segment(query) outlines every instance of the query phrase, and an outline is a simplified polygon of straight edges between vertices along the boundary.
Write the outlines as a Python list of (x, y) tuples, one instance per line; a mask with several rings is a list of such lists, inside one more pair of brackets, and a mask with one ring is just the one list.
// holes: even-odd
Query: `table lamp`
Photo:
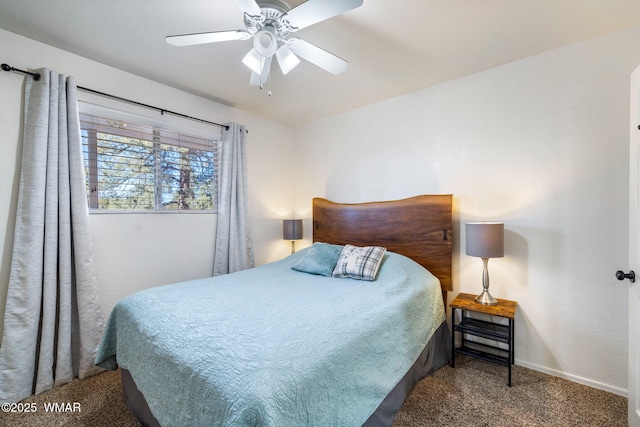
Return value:
[(299, 240), (302, 239), (302, 219), (294, 219), (292, 220), (283, 220), (283, 240), (291, 240), (291, 253), (293, 254), (295, 251), (295, 240)]
[(504, 223), (498, 222), (471, 222), (466, 224), (466, 255), (482, 258), (483, 264), (483, 292), (474, 300), (478, 303), (485, 305), (496, 305), (497, 301), (489, 292), (489, 285), (488, 262), (489, 258), (504, 257)]

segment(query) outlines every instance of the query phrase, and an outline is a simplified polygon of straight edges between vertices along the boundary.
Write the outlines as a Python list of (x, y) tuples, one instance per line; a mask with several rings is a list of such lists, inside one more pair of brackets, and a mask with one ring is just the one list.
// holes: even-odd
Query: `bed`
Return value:
[[(153, 288), (124, 298), (112, 311), (95, 362), (105, 369), (121, 368), (126, 401), (143, 425), (189, 426), (390, 426), (403, 401), (419, 379), (448, 362), (450, 355), (450, 338), (445, 319), (446, 292), (451, 290), (451, 252), (452, 232), (451, 195), (425, 195), (396, 201), (353, 204), (334, 203), (324, 199), (313, 199), (313, 245), (280, 261), (236, 273)], [(372, 281), (334, 278), (308, 269), (310, 259), (314, 271), (317, 248), (339, 254), (345, 245), (385, 247), (386, 251)]]

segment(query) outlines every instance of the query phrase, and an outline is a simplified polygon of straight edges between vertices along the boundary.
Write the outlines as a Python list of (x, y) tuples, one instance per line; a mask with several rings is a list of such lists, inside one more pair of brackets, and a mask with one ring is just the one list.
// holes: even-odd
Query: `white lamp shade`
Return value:
[(504, 257), (504, 223), (498, 222), (472, 222), (466, 224), (466, 255), (484, 258)]
[(265, 62), (263, 58), (259, 55), (255, 48), (249, 51), (243, 59), (242, 62), (253, 71), (257, 74), (260, 75), (264, 66)]
[(282, 71), (283, 75), (285, 75), (299, 64), (300, 60), (286, 45), (282, 45), (276, 52), (277, 60)]

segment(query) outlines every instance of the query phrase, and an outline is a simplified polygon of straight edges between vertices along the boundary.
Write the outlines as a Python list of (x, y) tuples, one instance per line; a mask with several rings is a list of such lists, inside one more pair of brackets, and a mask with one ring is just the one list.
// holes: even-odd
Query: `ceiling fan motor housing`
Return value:
[[(279, 0), (258, 0), (257, 3), (261, 9), (261, 15), (257, 16), (253, 16), (246, 13), (244, 18), (245, 24), (249, 33), (255, 36), (263, 29), (270, 31), (267, 27), (274, 29), (270, 32), (276, 36), (276, 46), (278, 39), (285, 39), (295, 30), (286, 19), (282, 19), (285, 14), (291, 9), (289, 5), (283, 1)], [(259, 50), (255, 42), (254, 47)], [(265, 41), (269, 36), (265, 35)]]

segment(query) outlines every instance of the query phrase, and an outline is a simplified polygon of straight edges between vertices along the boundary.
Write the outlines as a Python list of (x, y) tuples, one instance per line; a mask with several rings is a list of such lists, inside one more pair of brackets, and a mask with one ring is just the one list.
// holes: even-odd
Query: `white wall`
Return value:
[[(5, 31), (0, 30), (0, 45), (2, 49), (2, 61), (21, 69), (46, 67), (76, 77), (78, 85), (87, 87), (219, 123), (236, 122), (246, 125), (249, 130), (248, 141), (249, 184), (251, 220), (255, 244), (256, 263), (260, 264), (284, 257), (289, 253), (289, 244), (281, 239), (281, 218), (290, 218), (293, 211), (293, 190), (289, 190), (290, 170), (293, 134), (291, 129), (274, 122), (141, 78)], [(133, 214), (129, 215), (91, 215), (90, 220), (101, 298), (107, 314), (119, 299), (135, 291), (157, 285), (211, 275), (213, 258), (213, 240), (215, 236), (215, 216), (199, 214), (179, 215)], [(9, 276), (18, 192), (22, 130), (22, 92), (24, 77), (19, 74), (1, 72), (0, 77), (0, 181), (0, 295), (0, 337), (2, 328)]]
[(295, 132), (299, 176), (296, 196), (298, 211), (309, 213), (311, 197), (318, 196), (341, 202), (387, 200), (432, 193), (454, 193), (454, 296), (459, 292), (481, 292), (481, 260), (464, 255), (464, 223), (473, 220), (505, 220), (505, 257), (489, 261), (492, 295), (518, 301), (515, 351), (516, 363), (623, 394), (627, 388), (627, 283), (617, 282), (613, 272), (627, 265), (629, 75), (640, 62), (640, 26), (629, 30), (536, 56), (300, 127)]

